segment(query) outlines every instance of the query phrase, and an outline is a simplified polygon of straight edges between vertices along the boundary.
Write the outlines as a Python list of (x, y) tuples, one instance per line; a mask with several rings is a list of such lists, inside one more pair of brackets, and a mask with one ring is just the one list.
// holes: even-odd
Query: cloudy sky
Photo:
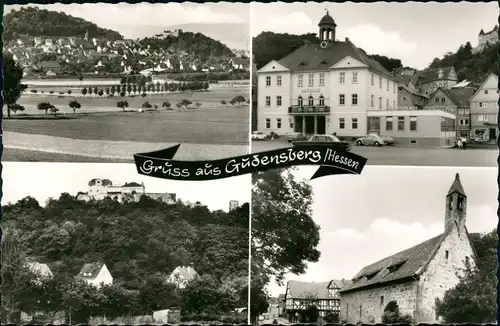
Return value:
[(477, 36), (480, 30), (488, 31), (493, 29), (498, 19), (498, 6), (497, 2), (477, 3), (470, 2), (450, 3), (418, 3), (414, 2), (396, 3), (379, 2), (375, 3), (278, 3), (267, 4), (254, 2), (251, 6), (251, 27), (252, 37), (264, 31), (294, 34), (317, 33), (317, 25), (327, 8), (337, 24), (337, 38), (342, 40), (348, 37), (355, 44), (370, 53), (402, 59), (404, 65), (420, 69), (426, 68), (435, 57), (441, 57), (448, 52), (454, 52), (469, 40), (473, 46), (477, 45)]
[[(53, 11), (62, 11), (69, 15), (82, 18), (95, 23), (100, 27), (111, 29), (120, 32), (124, 37), (133, 39), (153, 35), (163, 31), (171, 26), (180, 27), (187, 31), (202, 32), (207, 31), (206, 35), (216, 39), (233, 48), (245, 49), (245, 42), (249, 42), (249, 5), (240, 3), (209, 3), (199, 4), (186, 2), (185, 3), (151, 4), (150, 3), (128, 4), (124, 3), (114, 4), (97, 3), (93, 4), (66, 4), (37, 5), (37, 7)], [(13, 9), (20, 9), (21, 5), (9, 5), (5, 7), (5, 15)], [(227, 28), (227, 24), (233, 24), (232, 28)]]
[(163, 192), (176, 193), (178, 198), (192, 202), (199, 201), (212, 210), (228, 210), (230, 200), (238, 200), (240, 204), (250, 201), (251, 194), (250, 185), (250, 175), (246, 175), (219, 180), (198, 182), (174, 181), (155, 178), (139, 175), (134, 164), (75, 163), (33, 163), (3, 162), (3, 192), (2, 205), (19, 200), (27, 196), (31, 196), (37, 199), (42, 206), (49, 197), (58, 198), (64, 192), (75, 195), (80, 191), (87, 191), (88, 183), (92, 178), (108, 178), (115, 184), (121, 184), (132, 181), (145, 184), (146, 192)]
[[(468, 197), (467, 208), (467, 225), (469, 232), (490, 232), (495, 228), (498, 220), (496, 212), (498, 188), (496, 182), (498, 170), (494, 168), (380, 167), (366, 166), (361, 175), (334, 176), (324, 177), (310, 181), (314, 192), (313, 219), (321, 227), (319, 249), (321, 253), (320, 261), (309, 265), (306, 274), (300, 276), (288, 275), (286, 279), (309, 281), (328, 281), (332, 279), (351, 278), (363, 267), (440, 234), (444, 229), (445, 196), (455, 177), (455, 173), (459, 173), (462, 184)], [(301, 167), (296, 175), (309, 179), (317, 167)], [(268, 290), (275, 296), (285, 292), (285, 288), (272, 283)]]

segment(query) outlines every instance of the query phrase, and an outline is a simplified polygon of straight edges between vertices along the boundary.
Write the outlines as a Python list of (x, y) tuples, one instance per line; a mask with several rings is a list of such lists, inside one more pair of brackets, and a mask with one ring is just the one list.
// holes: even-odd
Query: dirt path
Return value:
[[(73, 139), (43, 135), (18, 133), (16, 132), (3, 132), (3, 143), (5, 148), (44, 152), (82, 156), (115, 159), (133, 159), (133, 154), (163, 149), (178, 144), (176, 143), (153, 143), (122, 141), (88, 140)], [(219, 145), (197, 144), (182, 143), (174, 159), (187, 160), (206, 160), (223, 158), (233, 156), (248, 154), (248, 146), (234, 145)]]

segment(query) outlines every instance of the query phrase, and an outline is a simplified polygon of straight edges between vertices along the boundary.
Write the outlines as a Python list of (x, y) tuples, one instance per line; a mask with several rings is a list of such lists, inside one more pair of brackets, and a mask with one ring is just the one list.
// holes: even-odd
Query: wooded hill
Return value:
[[(64, 193), (57, 199), (49, 199), (44, 208), (33, 198), (27, 197), (15, 203), (3, 206), (3, 216), (2, 227), (5, 234), (17, 234), (2, 244), (2, 299), (7, 298), (9, 311), (20, 310), (26, 312), (43, 310), (52, 312), (64, 310), (65, 305), (72, 305), (78, 297), (87, 292), (88, 297), (80, 300), (73, 310), (73, 321), (87, 323), (89, 316), (107, 316), (112, 317), (142, 315), (171, 306), (182, 306), (183, 314), (211, 314), (216, 316), (233, 313), (234, 309), (246, 305), (246, 298), (248, 271), (248, 239), (249, 207), (248, 202), (232, 212), (210, 211), (206, 206), (190, 207), (180, 202), (168, 204), (145, 197), (135, 203), (120, 203), (111, 199), (87, 202), (76, 200), (74, 196)], [(106, 289), (122, 297), (104, 312), (96, 308), (102, 306), (103, 293), (92, 291), (73, 282), (84, 263), (101, 262), (105, 263), (114, 279), (112, 288)], [(47, 263), (54, 275), (53, 287), (50, 291), (52, 300), (33, 302), (33, 297), (40, 296), (32, 283), (25, 283), (33, 277), (23, 277), (19, 257), (25, 257), (41, 263)], [(192, 265), (201, 277), (194, 288), (189, 287), (179, 292), (165, 281), (175, 267)], [(72, 299), (64, 295), (73, 288), (77, 289)], [(40, 302), (52, 305), (40, 308)], [(111, 301), (110, 295), (103, 294)], [(123, 307), (123, 302), (130, 302)]]
[(3, 35), (4, 41), (9, 41), (16, 38), (21, 35), (36, 37), (42, 36), (49, 37), (73, 37), (84, 38), (86, 31), (90, 37), (103, 38), (110, 40), (119, 40), (124, 39), (122, 35), (115, 31), (98, 27), (96, 24), (81, 18), (74, 17), (63, 12), (51, 11), (34, 7), (24, 7), (17, 10), (13, 10), (4, 16), (3, 22), (4, 26), (4, 31)]
[[(443, 68), (453, 66), (458, 74), (459, 80), (465, 79), (479, 83), (491, 73), (497, 71), (496, 65), (497, 57), (497, 45), (493, 45), (487, 46), (481, 53), (472, 53), (472, 46), (468, 41), (466, 44), (459, 47), (455, 53), (448, 53), (441, 59), (435, 58), (428, 68)], [(300, 35), (284, 34), (269, 32), (263, 32), (253, 39), (253, 53), (256, 66), (259, 69), (272, 60), (278, 60), (300, 47), (307, 42), (319, 42), (315, 34), (306, 34)], [(368, 54), (369, 57), (377, 61), (390, 72), (403, 66), (402, 60), (395, 58), (390, 58), (375, 54)]]

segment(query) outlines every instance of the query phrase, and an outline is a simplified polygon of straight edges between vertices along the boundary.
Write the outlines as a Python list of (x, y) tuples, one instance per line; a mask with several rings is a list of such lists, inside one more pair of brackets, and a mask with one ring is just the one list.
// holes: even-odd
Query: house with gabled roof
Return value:
[(483, 80), (482, 83), (470, 99), (471, 127), (471, 137), (488, 142), (495, 142), (498, 136), (498, 101), (499, 97), (498, 82), (498, 75), (491, 73)]
[(183, 289), (184, 288), (191, 282), (194, 280), (198, 279), (200, 277), (197, 271), (191, 266), (179, 266), (174, 269), (174, 270), (169, 276), (167, 280), (167, 282), (174, 284), (179, 288)]
[(409, 314), (413, 319), (413, 324), (424, 323), (437, 323), (441, 318), (436, 314), (435, 303), (436, 298), (442, 299), (447, 291), (459, 283), (459, 277), (469, 263), (473, 268), (477, 261), (477, 256), (468, 232), (466, 225), (467, 197), (457, 173), (449, 190), (445, 197), (444, 232), (439, 235), (407, 249), (387, 257), (362, 268), (340, 291), (341, 301), (341, 320), (353, 324), (360, 322), (366, 324), (381, 323), (384, 309), (389, 302), (396, 301), (402, 314)]
[(340, 309), (340, 301), (339, 290), (344, 286), (345, 280), (332, 280), (324, 282), (307, 282), (291, 280), (287, 282), (286, 292), (284, 300), (285, 304), (284, 309), (284, 313), (290, 322), (294, 323), (303, 321), (302, 318), (305, 311), (312, 306), (316, 306), (320, 317), (324, 317), (328, 314), (339, 315)]
[(426, 69), (422, 71), (418, 71), (412, 76), (412, 80), (413, 84), (417, 87), (422, 94), (429, 95), (435, 91), (438, 87), (445, 88), (450, 88), (458, 83), (458, 78), (454, 67), (445, 67), (441, 68)]
[(83, 265), (80, 271), (75, 278), (79, 280), (83, 281), (88, 284), (99, 288), (105, 285), (109, 285), (113, 284), (113, 278), (110, 272), (105, 264), (101, 262), (96, 262), (92, 263), (87, 263)]
[(332, 16), (327, 13), (318, 23), (319, 30), (318, 39), (304, 45), (282, 58), (268, 63), (257, 71), (258, 104), (258, 130), (283, 135), (290, 132), (298, 132), (304, 134), (336, 134), (340, 136), (353, 138), (367, 135), (370, 97), (380, 98), (392, 108), (397, 104), (396, 78), (378, 62), (370, 58), (365, 51), (357, 47), (347, 38), (339, 41), (336, 37), (336, 24)]
[(450, 88), (450, 89), (440, 87), (434, 91), (424, 105), (424, 109), (435, 110), (441, 110), (456, 115), (455, 123), (456, 127), (456, 136), (459, 137), (470, 138), (470, 99), (475, 92), (475, 88), (473, 87)]

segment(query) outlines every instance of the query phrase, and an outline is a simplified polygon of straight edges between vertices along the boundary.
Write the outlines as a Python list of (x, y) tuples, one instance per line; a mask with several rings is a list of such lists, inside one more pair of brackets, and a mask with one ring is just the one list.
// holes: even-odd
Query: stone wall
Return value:
[(453, 228), (444, 240), (441, 246), (420, 279), (419, 284), (419, 300), (417, 304), (418, 308), (417, 323), (434, 323), (440, 321), (435, 311), (435, 299), (438, 298), (442, 299), (446, 291), (454, 287), (459, 281), (456, 274), (461, 272), (465, 267), (465, 260), (468, 258), (472, 265), (474, 265), (472, 244), (470, 243), (464, 228), (462, 225), (460, 232), (457, 226)]
[(403, 283), (383, 286), (376, 288), (362, 290), (344, 293), (341, 294), (340, 320), (349, 323), (355, 324), (359, 322), (370, 324), (383, 322), (381, 320), (385, 306), (391, 301), (396, 301), (402, 314), (409, 314), (414, 317), (416, 298), (417, 281), (408, 281)]

